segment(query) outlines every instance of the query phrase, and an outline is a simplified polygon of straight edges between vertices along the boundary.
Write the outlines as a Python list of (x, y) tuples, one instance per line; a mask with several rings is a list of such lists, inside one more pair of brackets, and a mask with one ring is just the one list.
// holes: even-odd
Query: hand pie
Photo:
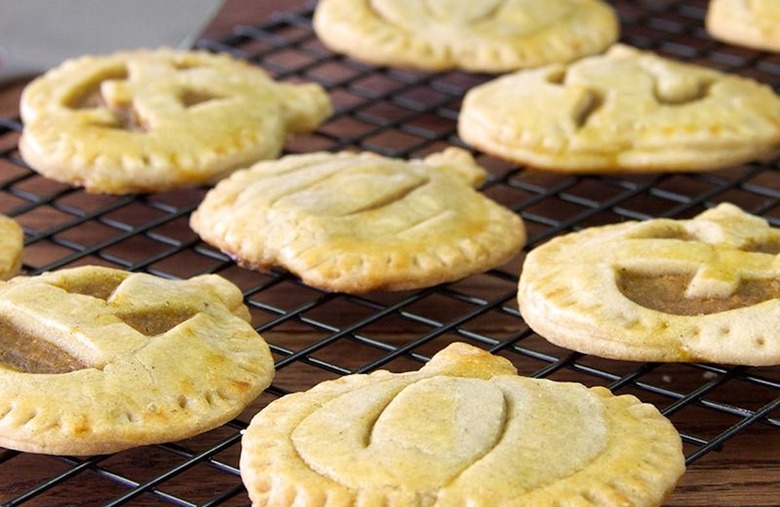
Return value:
[(576, 173), (603, 173), (625, 171), (705, 171), (770, 157), (780, 150), (780, 101), (771, 88), (750, 79), (664, 58), (623, 45), (616, 45), (604, 55), (586, 58), (569, 65), (554, 65), (507, 75), (471, 89), (465, 96), (458, 122), (459, 133), (466, 142), (488, 153), (538, 169)]
[(122, 52), (103, 56), (88, 56), (67, 61), (33, 81), (25, 88), (21, 100), (21, 112), (24, 128), (19, 147), (22, 157), (33, 169), (52, 179), (85, 187), (88, 191), (118, 194), (138, 192), (155, 192), (216, 182), (236, 168), (279, 155), (288, 133), (312, 130), (331, 113), (330, 101), (324, 90), (317, 84), (294, 85), (275, 82), (260, 68), (224, 54), (159, 49)]
[(241, 476), (254, 507), (269, 506), (455, 506), (524, 505), (537, 507), (570, 506), (658, 506), (673, 489), (685, 469), (681, 439), (672, 424), (653, 407), (630, 395), (614, 396), (606, 388), (520, 377), (508, 360), (458, 342), (437, 353), (420, 371), (397, 374), (381, 371), (368, 375), (352, 375), (317, 385), (309, 391), (291, 394), (273, 402), (254, 417), (243, 437), (240, 464)]
[(732, 44), (776, 52), (780, 52), (780, 3), (776, 0), (712, 0), (708, 3), (707, 14), (705, 19), (706, 27), (712, 37)]
[(665, 362), (710, 362), (751, 365), (780, 365), (780, 230), (730, 204), (722, 204), (689, 220), (656, 219), (590, 228), (556, 238), (532, 250), (526, 258), (519, 281), (518, 300), (522, 316), (532, 329), (548, 340), (563, 347), (598, 356), (626, 360)]
[(248, 169), (237, 172), (210, 191), (191, 218), (191, 225), (204, 241), (216, 246), (247, 268), (261, 270), (280, 265), (298, 276), (308, 285), (331, 291), (359, 293), (377, 290), (400, 290), (418, 288), (455, 280), (501, 265), (520, 251), (526, 239), (521, 217), (474, 190), (487, 174), (466, 151), (452, 148), (420, 160), (403, 161), (368, 153), (318, 153), (288, 156), (276, 161), (261, 162)]
[(275, 370), (268, 346), (248, 322), (249, 314), (239, 289), (218, 275), (205, 275), (186, 280), (169, 280), (149, 275), (87, 265), (29, 277), (18, 276), (0, 286), (0, 446), (21, 451), (50, 454), (85, 455), (109, 453), (136, 446), (183, 439), (219, 426), (239, 414), (270, 382)]
[(560, 62), (568, 62), (584, 56), (601, 52), (615, 42), (619, 34), (619, 23), (615, 13), (608, 3), (598, 0), (459, 0), (321, 0), (317, 6), (314, 16), (314, 30), (324, 44), (334, 50), (373, 64), (411, 67), (429, 70), (442, 70), (458, 68), (479, 72), (502, 72)]
[(0, 214), (0, 280), (5, 280), (17, 274), (21, 268), (23, 248), (24, 248), (24, 233), (21, 227), (12, 219), (4, 215)]

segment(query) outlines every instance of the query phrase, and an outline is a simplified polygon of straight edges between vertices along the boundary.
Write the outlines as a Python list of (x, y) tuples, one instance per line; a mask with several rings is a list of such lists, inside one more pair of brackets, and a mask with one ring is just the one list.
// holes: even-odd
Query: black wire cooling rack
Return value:
[[(325, 293), (306, 287), (284, 272), (259, 273), (243, 270), (203, 242), (188, 228), (187, 219), (206, 191), (201, 189), (140, 196), (91, 195), (38, 176), (23, 163), (15, 146), (22, 127), (18, 115), (0, 117), (0, 211), (19, 220), (26, 232), (25, 270), (30, 274), (81, 264), (100, 264), (176, 278), (215, 272), (235, 282), (244, 292), (258, 330), (271, 345), (278, 371), (273, 385), (235, 421), (190, 440), (86, 458), (41, 456), (0, 449), (0, 504), (5, 505), (248, 505), (238, 472), (240, 433), (254, 413), (274, 398), (342, 375), (382, 368), (398, 371), (417, 369), (431, 355), (452, 341), (465, 341), (511, 358), (522, 374), (606, 386), (618, 393), (630, 393), (659, 407), (681, 431), (690, 470), (714, 455), (727, 455), (747, 439), (757, 448), (780, 445), (780, 370), (771, 368), (626, 363), (589, 357), (552, 346), (529, 330), (519, 315), (515, 301), (516, 283), (524, 254), (502, 268), (455, 283), (417, 291), (351, 296)], [(311, 31), (312, 6), (301, 11), (280, 13), (261, 26), (237, 26), (226, 39), (197, 41), (200, 48), (227, 53), (259, 64), (280, 80), (320, 82), (330, 91), (337, 113), (314, 133), (289, 140), (286, 152), (352, 149), (369, 150), (400, 158), (421, 156), (451, 145), (464, 146), (456, 133), (456, 119), (464, 92), (490, 77), (454, 71), (435, 74), (365, 65), (325, 50)], [(482, 191), (523, 216), (530, 236), (527, 250), (556, 235), (589, 226), (656, 217), (690, 217), (720, 202), (729, 201), (778, 225), (780, 221), (780, 175), (773, 163), (749, 164), (704, 174), (569, 176), (530, 171), (478, 153), (478, 159), (491, 173)], [(780, 57), (712, 41), (703, 28), (706, 1), (616, 0), (626, 43), (684, 60), (752, 77), (778, 88), (780, 84)]]

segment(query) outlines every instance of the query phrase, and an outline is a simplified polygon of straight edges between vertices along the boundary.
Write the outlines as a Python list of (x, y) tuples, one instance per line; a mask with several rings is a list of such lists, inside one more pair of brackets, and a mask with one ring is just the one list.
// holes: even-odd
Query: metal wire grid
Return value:
[[(524, 375), (604, 385), (618, 393), (631, 393), (658, 406), (674, 422), (683, 435), (688, 465), (725, 446), (736, 436), (756, 426), (775, 434), (780, 427), (780, 372), (774, 368), (622, 363), (572, 353), (548, 344), (523, 324), (514, 301), (517, 277), (524, 256), (499, 269), (458, 282), (419, 291), (358, 296), (323, 293), (303, 285), (284, 272), (256, 273), (237, 268), (228, 258), (201, 242), (187, 225), (188, 216), (204, 196), (205, 189), (141, 196), (93, 196), (38, 176), (22, 163), (15, 145), (22, 127), (17, 116), (0, 118), (0, 210), (24, 224), (26, 235), (25, 268), (29, 274), (86, 263), (99, 263), (176, 278), (209, 272), (221, 274), (241, 286), (259, 332), (269, 341), (276, 359), (277, 375), (270, 389), (234, 422), (187, 441), (86, 458), (48, 457), (0, 449), (0, 502), (5, 505), (247, 505), (237, 466), (240, 432), (256, 411), (274, 398), (341, 375), (383, 368), (399, 371), (414, 369), (447, 343), (459, 339), (509, 357)], [(317, 81), (328, 87), (338, 112), (315, 133), (290, 140), (287, 152), (358, 148), (403, 158), (423, 155), (450, 145), (464, 145), (456, 136), (455, 121), (463, 93), (489, 77), (456, 72), (437, 74), (367, 66), (324, 50), (311, 31), (312, 7), (299, 12), (280, 14), (262, 26), (240, 26), (225, 40), (199, 40), (198, 47), (227, 52), (263, 66), (279, 79)], [(593, 225), (660, 216), (689, 217), (718, 202), (730, 201), (777, 224), (780, 219), (780, 181), (773, 164), (751, 164), (706, 174), (615, 176), (561, 176), (529, 171), (487, 156), (478, 159), (492, 174), (482, 191), (521, 214), (529, 230), (529, 249), (555, 235)], [(777, 87), (780, 83), (779, 57), (718, 44), (703, 32), (706, 1), (613, 1), (622, 19), (624, 43), (753, 77)], [(3, 482), (11, 470), (28, 470), (25, 481)]]

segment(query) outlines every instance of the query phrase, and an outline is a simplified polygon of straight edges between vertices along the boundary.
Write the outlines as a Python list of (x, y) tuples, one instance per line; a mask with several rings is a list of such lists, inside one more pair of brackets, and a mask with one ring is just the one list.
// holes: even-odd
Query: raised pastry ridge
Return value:
[(467, 143), (488, 153), (538, 169), (574, 173), (706, 171), (755, 160), (768, 159), (780, 151), (780, 100), (771, 87), (747, 78), (677, 61), (617, 43), (603, 55), (588, 57), (567, 65), (556, 64), (506, 75), (472, 88), (465, 96), (458, 121), (459, 134)]
[(274, 81), (261, 68), (227, 55), (198, 51), (162, 49), (118, 52), (108, 55), (82, 57), (66, 61), (33, 81), (24, 89), (20, 105), (24, 128), (19, 147), (24, 160), (35, 170), (52, 179), (86, 187), (87, 191), (113, 193), (154, 192), (213, 183), (239, 167), (278, 156), (288, 133), (311, 131), (331, 113), (331, 104), (327, 93), (317, 84), (288, 84)]
[(314, 30), (325, 45), (332, 49), (373, 64), (410, 67), (437, 71), (456, 68), (477, 72), (502, 72), (560, 62), (566, 62), (601, 52), (615, 42), (619, 34), (618, 17), (610, 5), (600, 0), (548, 0), (541, 4), (532, 0), (482, 0), (478, 2), (466, 0), (325, 0), (318, 3), (314, 16)]
[(269, 384), (274, 372), (270, 349), (249, 323), (249, 313), (238, 288), (218, 275), (204, 275), (186, 280), (167, 280), (150, 275), (94, 266), (82, 266), (29, 277), (17, 277), (0, 285), (0, 414), (0, 446), (29, 452), (80, 455), (108, 453), (136, 446), (182, 439), (221, 425), (237, 415)]
[(510, 361), (458, 342), (444, 349), (419, 371), (396, 374), (382, 371), (367, 375), (354, 375), (323, 383), (306, 392), (293, 394), (271, 403), (253, 419), (244, 436), (240, 466), (243, 481), (255, 506), (276, 505), (340, 506), (363, 505), (417, 506), (432, 505), (489, 505), (504, 504), (554, 506), (576, 501), (578, 505), (659, 505), (675, 485), (684, 468), (680, 437), (671, 425), (653, 406), (640, 403), (634, 396), (614, 396), (607, 389), (519, 377)]
[(753, 365), (771, 365), (780, 363), (780, 337), (777, 332), (780, 316), (780, 230), (731, 204), (725, 203), (687, 220), (655, 219), (590, 228), (555, 238), (531, 251), (525, 261), (519, 282), (518, 301), (524, 320), (543, 337), (561, 346), (604, 357), (643, 361), (699, 361)]
[(328, 290), (355, 293), (376, 290), (398, 290), (422, 287), (459, 279), (501, 265), (518, 253), (525, 241), (525, 229), (520, 216), (473, 189), (485, 178), (486, 173), (465, 150), (451, 148), (419, 160), (404, 161), (369, 153), (316, 153), (286, 156), (277, 161), (262, 162), (234, 174), (211, 190), (191, 218), (191, 226), (205, 241), (218, 247), (246, 267), (262, 270), (281, 265), (310, 285)]

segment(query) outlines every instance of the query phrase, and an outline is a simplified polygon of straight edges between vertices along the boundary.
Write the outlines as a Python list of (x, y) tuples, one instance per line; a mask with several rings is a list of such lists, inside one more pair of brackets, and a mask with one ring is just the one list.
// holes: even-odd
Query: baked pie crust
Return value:
[(357, 293), (379, 290), (400, 290), (418, 288), (456, 280), (502, 265), (519, 252), (525, 241), (525, 228), (519, 215), (493, 201), (473, 188), (486, 178), (486, 173), (465, 150), (451, 148), (419, 160), (404, 161), (366, 152), (316, 153), (287, 156), (275, 161), (266, 161), (235, 173), (212, 189), (192, 215), (190, 224), (203, 240), (218, 247), (246, 268), (262, 270), (280, 266), (297, 275), (308, 285), (330, 291)]
[(52, 179), (84, 187), (89, 191), (117, 194), (140, 192), (156, 192), (213, 183), (236, 169), (262, 159), (275, 158), (280, 153), (288, 133), (312, 131), (331, 113), (331, 104), (326, 92), (317, 84), (295, 85), (275, 82), (260, 68), (228, 55), (197, 51), (181, 51), (164, 48), (155, 50), (137, 50), (68, 60), (30, 83), (23, 92), (20, 105), (24, 128), (18, 147), (24, 159), (35, 170)]
[(619, 22), (616, 14), (609, 4), (600, 0), (461, 0), (323, 0), (318, 3), (314, 16), (314, 30), (325, 45), (334, 50), (373, 64), (410, 67), (428, 70), (443, 70), (457, 68), (479, 72), (502, 72), (560, 62), (568, 62), (584, 56), (601, 52), (617, 40), (619, 33)]
[(568, 65), (558, 64), (513, 73), (472, 88), (465, 96), (458, 122), (459, 135), (468, 143), (488, 153), (537, 169), (575, 173), (706, 171), (774, 156), (780, 148), (780, 100), (769, 86), (747, 78), (672, 60), (618, 43), (603, 55), (588, 57)]
[(248, 322), (250, 317), (239, 288), (217, 275), (203, 275), (187, 280), (169, 280), (150, 275), (94, 266), (83, 266), (30, 277), (18, 276), (0, 286), (0, 447), (44, 454), (88, 455), (108, 453), (142, 445), (178, 440), (212, 429), (237, 416), (271, 382), (275, 367), (267, 344)]
[(668, 362), (710, 362), (751, 365), (780, 365), (780, 229), (772, 227), (762, 218), (748, 214), (732, 204), (724, 203), (689, 220), (655, 219), (595, 227), (557, 237), (533, 249), (525, 259), (519, 283), (518, 300), (521, 314), (530, 327), (546, 339), (563, 347), (598, 356), (626, 360)]
[(613, 506), (617, 505), (658, 506), (673, 489), (685, 469), (681, 439), (671, 423), (652, 406), (630, 395), (615, 396), (604, 388), (521, 377), (508, 360), (458, 342), (437, 353), (420, 371), (404, 373), (381, 371), (368, 375), (351, 375), (317, 385), (309, 391), (288, 395), (271, 403), (254, 417), (243, 437), (240, 464), (241, 476), (254, 506), (409, 506), (454, 505)]

